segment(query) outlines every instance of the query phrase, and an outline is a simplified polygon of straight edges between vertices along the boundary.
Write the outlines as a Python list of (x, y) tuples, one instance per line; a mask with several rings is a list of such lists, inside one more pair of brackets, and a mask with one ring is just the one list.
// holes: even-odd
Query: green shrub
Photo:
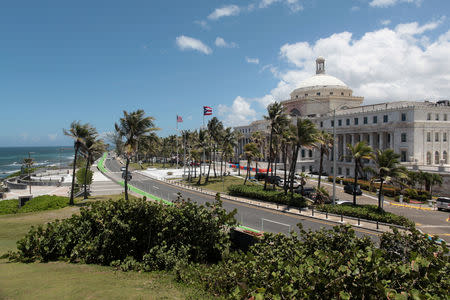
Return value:
[[(80, 168), (76, 173), (76, 181), (78, 184), (79, 185), (84, 185), (85, 179), (85, 168)], [(92, 184), (93, 176), (93, 172), (90, 170), (88, 170), (87, 173), (87, 180), (86, 184), (88, 185)]]
[(251, 186), (243, 185), (232, 185), (228, 187), (229, 195), (235, 196), (239, 196), (275, 203), (294, 206), (299, 208), (306, 207), (306, 202), (305, 198), (298, 194), (294, 193), (292, 200), (290, 194), (286, 195), (285, 196), (284, 191), (274, 190), (264, 190), (262, 186), (256, 185)]
[(65, 207), (69, 205), (69, 199), (68, 197), (44, 195), (42, 196), (38, 196), (27, 202), (19, 210), (18, 205), (18, 199), (0, 201), (0, 214), (4, 214), (21, 213), (39, 211), (57, 209)]
[(440, 246), (435, 243), (435, 239), (429, 239), (416, 230), (411, 233), (400, 234), (397, 230), (391, 234), (385, 234), (380, 238), (381, 242), (377, 245), (367, 237), (358, 238), (350, 226), (341, 226), (328, 230), (324, 229), (308, 232), (301, 230), (299, 237), (295, 233), (291, 236), (267, 234), (246, 253), (232, 253), (217, 265), (205, 266), (192, 266), (188, 268), (178, 268), (176, 273), (179, 280), (189, 283), (199, 283), (214, 294), (224, 296), (230, 299), (446, 299), (450, 288), (448, 247), (444, 244)]
[(392, 213), (378, 210), (378, 207), (374, 205), (340, 205), (324, 204), (316, 207), (317, 210), (331, 213), (341, 215), (370, 220), (393, 224), (409, 227), (410, 226), (414, 226), (414, 222), (402, 216), (396, 215)]
[(61, 221), (57, 221), (36, 228), (32, 228), (26, 236), (18, 242), (18, 251), (15, 258), (21, 261), (49, 261), (61, 259), (76, 262), (82, 262), (117, 266), (124, 271), (143, 267), (145, 270), (173, 268), (177, 261), (206, 262), (217, 262), (230, 245), (230, 241), (227, 231), (235, 222), (233, 216), (234, 212), (228, 213), (223, 209), (220, 201), (216, 201), (213, 205), (201, 206), (190, 201), (179, 200), (172, 206), (166, 206), (156, 203), (133, 198), (127, 201), (123, 199), (116, 201), (104, 201), (92, 203), (91, 208), (81, 208), (80, 215), (74, 215), (70, 218)]
[(14, 200), (4, 200), (0, 201), (0, 215), (6, 214), (10, 214), (17, 213), (18, 211), (18, 200), (16, 199), (12, 199)]

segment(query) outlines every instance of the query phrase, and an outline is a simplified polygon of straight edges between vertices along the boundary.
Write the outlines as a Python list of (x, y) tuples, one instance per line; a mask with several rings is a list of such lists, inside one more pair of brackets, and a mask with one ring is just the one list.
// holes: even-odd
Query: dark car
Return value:
[(345, 186), (344, 189), (345, 192), (351, 194), (351, 195), (355, 194), (358, 195), (362, 195), (362, 192), (358, 184), (355, 189), (355, 186), (353, 184), (349, 184)]
[(278, 184), (279, 180), (280, 182), (282, 178), (279, 176), (269, 176), (268, 179), (268, 183), (273, 184)]
[(310, 198), (316, 191), (315, 192), (315, 188), (311, 187), (304, 187), (302, 191), (302, 189), (300, 185), (295, 191), (297, 193), (302, 195), (302, 196)]
[(255, 179), (258, 180), (265, 180), (267, 174), (265, 173), (258, 173), (255, 175)]

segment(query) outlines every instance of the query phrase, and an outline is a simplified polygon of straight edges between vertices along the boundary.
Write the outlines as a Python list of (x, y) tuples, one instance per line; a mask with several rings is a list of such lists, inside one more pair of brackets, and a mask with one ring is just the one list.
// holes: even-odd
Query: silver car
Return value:
[(436, 200), (436, 206), (438, 210), (450, 210), (450, 198), (445, 197), (441, 197)]

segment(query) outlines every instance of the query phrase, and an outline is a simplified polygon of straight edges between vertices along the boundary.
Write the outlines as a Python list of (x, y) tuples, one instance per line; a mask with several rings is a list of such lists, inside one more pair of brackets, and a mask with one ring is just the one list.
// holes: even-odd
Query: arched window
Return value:
[(448, 156), (446, 151), (443, 151), (443, 157), (442, 158), (444, 162), (444, 164), (448, 164)]
[(295, 108), (291, 110), (290, 113), (291, 116), (300, 116), (301, 114), (299, 110)]
[(439, 157), (440, 159), (439, 153), (437, 150), (435, 153), (435, 164), (439, 164)]
[(431, 165), (431, 153), (429, 152), (427, 152), (426, 161), (427, 165)]

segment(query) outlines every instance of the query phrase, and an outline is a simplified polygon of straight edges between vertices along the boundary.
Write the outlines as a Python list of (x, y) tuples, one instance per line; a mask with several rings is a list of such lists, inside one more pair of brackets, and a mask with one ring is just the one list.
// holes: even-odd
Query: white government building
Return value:
[[(346, 144), (354, 144), (363, 140), (375, 149), (381, 149), (392, 148), (397, 153), (401, 155), (401, 164), (412, 170), (421, 170), (429, 172), (439, 172), (444, 178), (443, 190), (450, 189), (446, 183), (450, 183), (450, 166), (449, 162), (450, 144), (450, 100), (444, 100), (433, 102), (399, 101), (368, 105), (363, 105), (363, 97), (353, 96), (353, 90), (337, 78), (325, 73), (325, 58), (319, 57), (316, 61), (316, 75), (303, 81), (299, 85), (290, 95), (290, 99), (281, 102), (284, 106), (286, 113), (293, 117), (308, 117), (316, 124), (318, 129), (333, 133), (333, 117), (334, 109), (336, 114), (337, 162), (337, 175), (347, 177), (353, 177), (354, 165), (350, 159), (343, 159), (347, 153)], [(242, 154), (244, 145), (249, 142), (253, 132), (258, 131), (269, 133), (267, 120), (258, 120), (246, 126), (234, 127), (244, 135), (240, 140), (237, 149), (237, 154)], [(302, 149), (297, 160), (298, 171), (315, 172), (319, 170), (319, 151)], [(324, 160), (324, 172), (332, 175), (332, 155)]]

